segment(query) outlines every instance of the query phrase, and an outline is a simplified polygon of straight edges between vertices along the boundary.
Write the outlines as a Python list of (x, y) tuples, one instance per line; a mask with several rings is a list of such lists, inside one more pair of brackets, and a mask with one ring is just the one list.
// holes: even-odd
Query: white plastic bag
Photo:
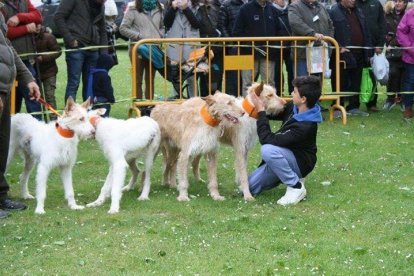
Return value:
[(322, 41), (320, 46), (314, 46), (314, 41), (312, 41), (306, 48), (306, 52), (307, 68), (309, 73), (311, 74), (320, 73), (324, 73), (325, 77), (329, 77), (330, 75), (329, 62), (329, 58), (328, 45), (326, 42)]
[(377, 81), (382, 85), (386, 85), (388, 81), (389, 75), (389, 63), (387, 59), (386, 58), (384, 50), (381, 54), (374, 54), (373, 58), (371, 60), (371, 64), (374, 75)]

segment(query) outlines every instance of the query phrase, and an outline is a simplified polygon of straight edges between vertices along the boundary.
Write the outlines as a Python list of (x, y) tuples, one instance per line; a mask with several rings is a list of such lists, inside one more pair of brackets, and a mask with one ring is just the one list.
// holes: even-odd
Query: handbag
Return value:
[(389, 73), (389, 63), (385, 55), (385, 46), (384, 49), (382, 53), (380, 54), (376, 54), (372, 57), (371, 64), (372, 68), (375, 78), (381, 85), (385, 85), (388, 83)]
[(150, 44), (142, 44), (138, 46), (137, 53), (142, 57), (149, 61), (151, 60), (151, 61), (153, 65), (157, 70), (160, 69), (164, 68), (164, 53), (158, 45)]
[(370, 73), (371, 68), (367, 67), (364, 67), (362, 71), (362, 75), (361, 82), (359, 98), (361, 103), (366, 103), (370, 102), (373, 98), (374, 94), (373, 93), (374, 86), (371, 78)]
[(322, 41), (320, 46), (314, 46), (314, 41), (312, 41), (306, 48), (306, 53), (307, 67), (308, 71), (310, 74), (321, 73), (328, 74), (329, 68), (329, 60), (328, 45), (326, 42)]

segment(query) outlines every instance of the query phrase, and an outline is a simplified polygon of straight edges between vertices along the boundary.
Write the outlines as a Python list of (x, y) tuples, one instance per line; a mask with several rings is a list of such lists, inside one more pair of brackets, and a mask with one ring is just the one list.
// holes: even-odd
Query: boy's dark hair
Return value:
[(294, 79), (292, 83), (294, 87), (296, 87), (301, 97), (306, 97), (307, 101), (307, 107), (309, 108), (313, 108), (318, 101), (321, 95), (321, 82), (319, 77), (314, 76), (310, 75), (312, 76), (301, 76)]

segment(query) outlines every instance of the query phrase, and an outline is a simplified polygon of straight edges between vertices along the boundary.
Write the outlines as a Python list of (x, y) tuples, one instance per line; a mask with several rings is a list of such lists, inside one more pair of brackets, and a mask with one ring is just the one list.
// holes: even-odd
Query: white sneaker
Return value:
[(306, 194), (306, 190), (304, 185), (302, 182), (302, 186), (300, 189), (296, 189), (288, 186), (286, 192), (284, 196), (280, 198), (277, 202), (277, 204), (284, 206), (289, 205), (294, 205), (298, 203), (305, 198)]

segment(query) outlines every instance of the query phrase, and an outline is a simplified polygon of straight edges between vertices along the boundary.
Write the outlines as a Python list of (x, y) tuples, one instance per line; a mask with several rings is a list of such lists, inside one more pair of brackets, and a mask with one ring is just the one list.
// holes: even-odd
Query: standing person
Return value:
[(293, 80), (294, 89), (292, 93), (293, 97), (291, 102), (285, 107), (284, 111), (275, 118), (283, 121), (281, 128), (273, 134), (265, 111), (263, 103), (259, 97), (253, 94), (253, 104), (258, 112), (257, 131), (261, 147), (262, 164), (249, 176), (249, 187), (252, 194), (257, 195), (263, 191), (275, 187), (281, 183), (287, 185), (287, 189), (285, 195), (277, 201), (277, 204), (285, 206), (299, 203), (306, 195), (306, 190), (303, 181), (299, 178), (304, 178), (313, 170), (317, 160), (317, 146), (316, 142), (318, 126), (318, 123), (322, 122), (322, 117), (320, 107), (317, 103), (321, 95), (321, 83), (319, 77), (313, 76), (302, 76)]
[[(363, 14), (365, 17), (371, 39), (371, 42), (374, 47), (375, 54), (379, 54), (382, 53), (385, 42), (386, 29), (386, 25), (383, 6), (379, 0), (356, 0), (356, 6), (361, 9)], [(377, 107), (377, 97), (378, 99), (377, 90), (377, 85), (374, 85), (374, 95), (372, 100), (366, 103), (367, 110), (371, 112), (378, 112), (379, 110)], [(375, 75), (371, 74), (371, 78), (374, 84), (376, 83)]]
[(404, 49), (402, 53), (402, 59), (404, 67), (404, 71), (402, 87), (402, 91), (412, 92), (409, 94), (403, 94), (403, 101), (404, 107), (403, 116), (405, 120), (409, 120), (413, 118), (413, 111), (412, 109), (414, 96), (412, 93), (414, 90), (414, 49), (412, 49), (412, 45), (414, 45), (414, 9), (412, 8), (406, 11), (397, 28), (397, 40), (401, 47), (411, 47), (408, 49)]
[[(214, 55), (210, 62), (209, 67), (209, 72), (205, 74), (200, 74), (200, 96), (206, 96), (213, 93), (218, 90), (222, 92), (223, 60), (223, 49), (220, 47), (214, 47), (214, 46), (210, 48), (213, 51)], [(204, 23), (200, 25), (200, 37), (220, 37), (221, 35), (218, 29), (218, 20), (220, 9), (221, 4), (219, 0), (201, 0), (200, 5), (197, 15), (201, 23), (202, 22)], [(211, 88), (209, 91), (209, 80), (211, 77)], [(216, 43), (212, 43), (213, 45)]]
[[(218, 28), (221, 33), (221, 37), (233, 37), (233, 28), (240, 9), (242, 5), (248, 2), (247, 0), (225, 0), (221, 6), (220, 11), (218, 24)], [(240, 72), (236, 71), (226, 71), (225, 76), (225, 93), (238, 97), (239, 93), (238, 89), (242, 87)], [(237, 55), (237, 48), (233, 47), (226, 47), (226, 55)], [(240, 83), (237, 82), (240, 78)]]
[(82, 91), (82, 99), (86, 100), (87, 79), (90, 68), (95, 66), (100, 52), (104, 53), (108, 52), (106, 48), (98, 49), (83, 50), (78, 48), (93, 46), (108, 46), (105, 26), (104, 5), (105, 0), (62, 0), (55, 14), (55, 22), (56, 26), (64, 40), (65, 48), (71, 51), (66, 51), (67, 77), (67, 83), (65, 95), (65, 101), (70, 96), (76, 100), (77, 91), (79, 86), (81, 77), (83, 86)]
[[(276, 89), (283, 94), (284, 86), (285, 76), (283, 68), (283, 63), (285, 64), (287, 76), (288, 91), (289, 95), (293, 90), (293, 86), (292, 82), (294, 78), (293, 62), (291, 58), (291, 49), (290, 47), (291, 43), (284, 42), (283, 47), (284, 45), (282, 59), (279, 54), (276, 56), (275, 65), (275, 81), (274, 79)], [(288, 2), (285, 0), (273, 0), (273, 5), (279, 12), (280, 21), (281, 25), (281, 36), (292, 36), (292, 33), (288, 17)]]
[[(19, 55), (22, 55), (36, 52), (34, 37), (36, 32), (36, 25), (42, 23), (42, 17), (39, 11), (33, 6), (29, 0), (0, 0), (4, 4), (1, 9), (8, 27), (7, 37), (11, 42), (14, 48)], [(30, 99), (29, 91), (25, 85), (17, 85), (16, 94), (15, 109), (17, 113), (21, 111), (22, 100), (24, 99), (26, 107), (27, 113), (37, 112), (41, 112), (41, 107), (38, 102)], [(37, 75), (34, 65), (34, 56), (30, 55), (26, 55), (21, 58), (33, 77), (36, 79)], [(42, 120), (42, 116), (38, 114), (33, 116), (39, 120)]]
[[(269, 2), (265, 0), (252, 0), (241, 7), (233, 28), (233, 35), (236, 37), (269, 37), (280, 36), (281, 32), (281, 24), (279, 20), (279, 14), (276, 8)], [(254, 50), (254, 73), (250, 70), (242, 70), (243, 91), (243, 95), (246, 96), (247, 87), (251, 85), (253, 79), (256, 80), (259, 74), (264, 82), (274, 87), (274, 75), (275, 59), (279, 52), (277, 49), (264, 46), (266, 41), (261, 42), (256, 42), (255, 46), (260, 49), (269, 54), (268, 58), (259, 52), (250, 48), (243, 48), (239, 51), (243, 54), (251, 54)]]
[(403, 70), (404, 66), (401, 57), (401, 49), (395, 49), (395, 47), (400, 47), (396, 38), (397, 27), (399, 23), (404, 15), (407, 6), (408, 0), (397, 0), (395, 1), (388, 1), (384, 6), (385, 15), (386, 23), (386, 41), (387, 47), (386, 56), (389, 62), (389, 77), (387, 85), (387, 92), (396, 94), (388, 95), (383, 107), (383, 110), (388, 111), (392, 109), (396, 104), (401, 103), (401, 96), (397, 93), (402, 91), (403, 74)]
[[(197, 16), (197, 14), (199, 7), (199, 0), (170, 0), (168, 3), (164, 20), (166, 31), (166, 38), (199, 38), (201, 34), (199, 30), (201, 23)], [(169, 44), (166, 52), (169, 59), (176, 65), (181, 62), (188, 60), (190, 52), (194, 49), (194, 45), (189, 45)], [(197, 93), (197, 88), (194, 84), (194, 76), (187, 78), (188, 90), (188, 96), (193, 98)], [(179, 90), (174, 92), (179, 93)], [(181, 55), (182, 60), (179, 59)], [(175, 67), (179, 69), (179, 66)], [(177, 70), (176, 74), (178, 74)]]
[[(120, 26), (120, 33), (129, 39), (129, 52), (130, 60), (132, 57), (131, 51), (134, 43), (141, 39), (154, 38), (161, 38), (164, 36), (163, 7), (161, 3), (157, 0), (135, 0), (134, 4), (130, 4)], [(137, 63), (136, 77), (137, 81), (136, 85), (137, 89), (137, 99), (143, 99), (143, 92), (142, 88), (144, 73), (145, 75), (145, 99), (151, 99), (150, 82), (154, 88), (154, 79), (156, 71), (155, 67), (150, 68), (149, 60), (137, 55), (136, 65)]]
[[(3, 14), (0, 12), (0, 98), (0, 103), (4, 104), (2, 109), (0, 106), (0, 218), (6, 218), (9, 214), (8, 210), (22, 210), (26, 208), (25, 204), (11, 200), (8, 196), (9, 186), (5, 177), (5, 171), (7, 163), (10, 137), (10, 93), (15, 77), (21, 83), (19, 84), (28, 88), (29, 97), (33, 97), (34, 99), (38, 100), (40, 96), (39, 88), (34, 79), (31, 73), (27, 68), (9, 42), (6, 38), (7, 28)], [(0, 3), (0, 8), (2, 7), (2, 3)]]
[[(340, 60), (345, 60), (346, 68), (342, 62), (340, 65), (340, 91), (351, 92), (359, 93), (349, 97), (349, 104), (345, 107), (348, 114), (355, 115), (368, 116), (369, 114), (360, 110), (360, 104), (359, 97), (362, 74), (363, 67), (370, 67), (370, 57), (372, 57), (372, 46), (369, 31), (362, 10), (356, 7), (355, 0), (340, 0), (338, 3), (334, 4), (329, 12), (331, 18), (335, 29), (335, 33), (334, 37), (337, 41), (340, 47)], [(330, 66), (332, 70), (332, 90), (337, 88), (333, 86), (336, 82), (335, 50), (333, 52), (330, 61)], [(341, 112), (335, 110), (335, 117), (341, 117)], [(341, 105), (344, 105), (345, 98), (341, 97)], [(346, 48), (349, 46), (357, 46), (354, 48)]]
[[(38, 55), (36, 58), (36, 62), (38, 65), (39, 72), (39, 76), (43, 86), (43, 90), (45, 95), (45, 100), (55, 109), (57, 108), (55, 96), (56, 84), (58, 69), (58, 67), (56, 63), (56, 59), (60, 57), (61, 53), (61, 48), (58, 43), (55, 36), (51, 33), (50, 29), (47, 28), (39, 24), (37, 28), (38, 31), (36, 35), (36, 47), (38, 52), (53, 52), (55, 53), (44, 55)], [(57, 119), (56, 115), (52, 113), (50, 116), (51, 120), (55, 120)]]
[[(310, 36), (315, 37), (317, 41), (322, 40), (326, 36), (334, 37), (334, 30), (333, 23), (325, 7), (316, 0), (299, 0), (289, 5), (288, 12), (289, 21), (292, 31), (292, 36)], [(296, 50), (297, 54), (297, 59), (295, 69), (296, 76), (303, 76), (308, 75), (308, 72), (306, 56), (306, 48), (299, 48)], [(297, 43), (298, 46), (303, 46), (307, 44), (307, 41)], [(295, 54), (295, 51), (291, 52)]]

